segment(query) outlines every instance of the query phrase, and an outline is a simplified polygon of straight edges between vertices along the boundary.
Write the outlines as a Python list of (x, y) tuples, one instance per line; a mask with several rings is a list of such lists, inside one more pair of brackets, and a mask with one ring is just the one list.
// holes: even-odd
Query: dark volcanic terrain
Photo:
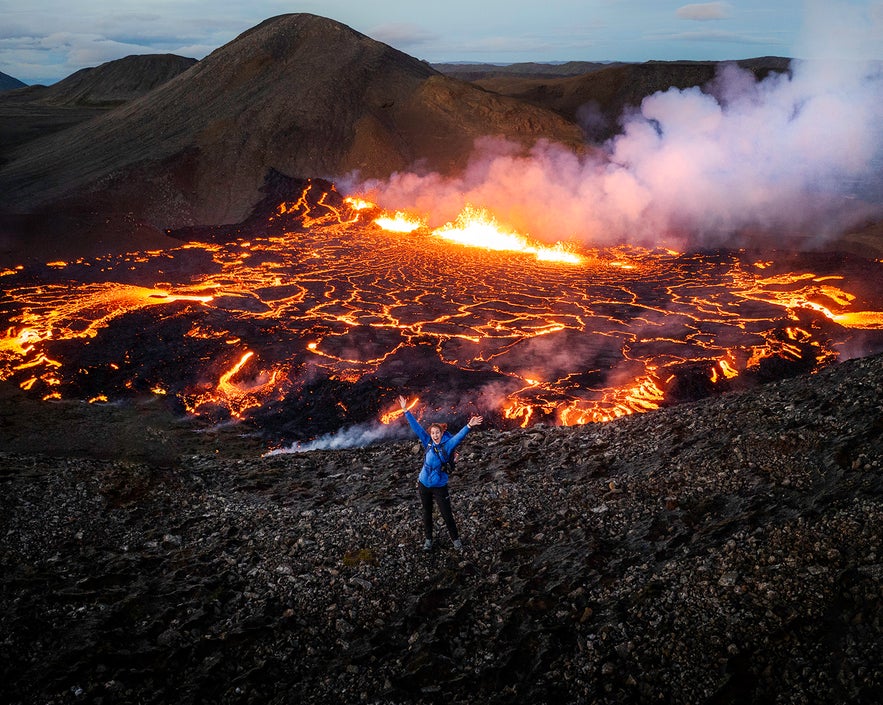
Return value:
[[(883, 700), (883, 355), (852, 360), (806, 375), (596, 425), (504, 431), (492, 416), (464, 442), (450, 491), (466, 549), (456, 552), (442, 531), (435, 550), (424, 554), (415, 484), (422, 454), (412, 439), (344, 450), (275, 454), (251, 426), (181, 416), (170, 395), (133, 384), (124, 402), (38, 401), (34, 368), (63, 364), (32, 346), (42, 335), (52, 350), (66, 348), (49, 326), (27, 331), (23, 315), (6, 326), (9, 355), (35, 353), (13, 369), (27, 379), (0, 381), (0, 705), (263, 703), (497, 703), (731, 705), (879, 705)], [(20, 262), (28, 258), (59, 278), (22, 280), (19, 295), (52, 306), (74, 298), (64, 268), (95, 271), (83, 283), (100, 283), (111, 267), (83, 260), (98, 253), (153, 250), (157, 261), (184, 241), (206, 240), (214, 249), (186, 248), (218, 269), (253, 257), (241, 235), (265, 236), (267, 218), (248, 220), (255, 205), (281, 206), (271, 185), (303, 177), (386, 176), (402, 168), (456, 174), (481, 136), (501, 134), (527, 145), (546, 139), (582, 151), (611, 133), (622, 110), (653, 91), (711, 81), (712, 63), (563, 67), (561, 78), (502, 72), (460, 80), (331, 20), (299, 13), (269, 19), (198, 62), (180, 57), (131, 57), (71, 76), (53, 87), (24, 87), (0, 95), (0, 269), (9, 282), (32, 275)], [(169, 344), (175, 357), (154, 356), (138, 336), (163, 339), (150, 328), (132, 325), (130, 349), (111, 336), (84, 336), (74, 376), (127, 374), (126, 366), (194, 365), (198, 351), (238, 343), (244, 327), (232, 326), (214, 339), (189, 324)], [(241, 270), (231, 269), (210, 318), (225, 323), (239, 310), (254, 313), (275, 346), (285, 341), (258, 298), (229, 295)], [(394, 375), (385, 386), (344, 399), (372, 419), (415, 379)], [(116, 300), (163, 299), (167, 294), (129, 286), (134, 264), (121, 277), (122, 298), (97, 296), (97, 310), (110, 321)], [(843, 243), (866, 258), (880, 252), (881, 223), (868, 220)], [(366, 303), (388, 308), (387, 277), (365, 272)], [(309, 403), (350, 411), (331, 387)], [(73, 309), (69, 331), (79, 334), (95, 322)], [(788, 70), (787, 59), (749, 65), (757, 73)], [(266, 255), (260, 275), (299, 252)], [(300, 432), (313, 412), (293, 397)], [(395, 260), (396, 272), (411, 285), (410, 260)], [(259, 291), (287, 285), (293, 268), (289, 268)], [(340, 319), (338, 342), (353, 339), (350, 322)], [(524, 307), (500, 307), (501, 320), (517, 319)], [(179, 309), (201, 317), (200, 303), (182, 299)], [(294, 264), (323, 268), (311, 260), (327, 239)], [(672, 289), (697, 286), (689, 275), (672, 282)], [(537, 355), (555, 355), (561, 343), (538, 347)], [(435, 373), (424, 376), (426, 389), (440, 383)], [(405, 305), (424, 300), (406, 288)], [(324, 279), (302, 291), (324, 290)]]
[(879, 550), (883, 542), (883, 356), (831, 366), (817, 374), (601, 425), (516, 431), (477, 430), (464, 443), (451, 493), (466, 549), (457, 554), (444, 537), (435, 551), (423, 554), (414, 484), (421, 457), (411, 441), (343, 451), (261, 457), (257, 439), (238, 437), (236, 427), (210, 428), (172, 417), (155, 405), (103, 406), (40, 403), (13, 392), (2, 399), (0, 468), (0, 661), (4, 703), (433, 703), (776, 703), (877, 704), (883, 700), (883, 564)]
[[(569, 64), (561, 65), (559, 75), (538, 72), (531, 74), (527, 68), (522, 72), (512, 70), (506, 71), (466, 72), (466, 66), (450, 73), (455, 76), (468, 75), (475, 84), (488, 90), (522, 100), (527, 103), (552, 110), (569, 120), (581, 125), (588, 139), (598, 142), (608, 139), (620, 132), (620, 119), (630, 111), (639, 108), (644, 97), (673, 88), (682, 89), (700, 85), (704, 90), (713, 91), (715, 78), (723, 62), (674, 61), (668, 62), (652, 61), (638, 64), (616, 64), (597, 67), (577, 74), (568, 69)], [(772, 72), (785, 73), (790, 70), (790, 60), (778, 57), (764, 57), (754, 59), (732, 62), (761, 80)]]

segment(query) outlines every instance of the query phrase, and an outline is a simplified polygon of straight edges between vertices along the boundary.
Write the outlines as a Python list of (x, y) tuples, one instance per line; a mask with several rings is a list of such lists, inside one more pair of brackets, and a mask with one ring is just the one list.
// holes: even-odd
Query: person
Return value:
[(422, 508), (425, 539), (423, 547), (423, 551), (430, 551), (433, 545), (433, 501), (438, 506), (456, 550), (462, 550), (462, 545), (452, 511), (449, 497), (447, 468), (456, 448), (472, 428), (482, 424), (483, 416), (472, 416), (464, 427), (453, 436), (445, 432), (445, 427), (437, 422), (430, 425), (427, 432), (407, 409), (407, 400), (400, 395), (399, 403), (406, 419), (426, 451), (417, 485)]

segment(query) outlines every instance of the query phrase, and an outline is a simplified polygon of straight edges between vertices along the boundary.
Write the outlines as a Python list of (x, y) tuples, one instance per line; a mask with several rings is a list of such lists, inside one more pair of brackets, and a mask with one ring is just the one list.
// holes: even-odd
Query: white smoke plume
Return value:
[(594, 153), (579, 155), (560, 145), (539, 142), (526, 155), (515, 145), (502, 140), (482, 139), (464, 173), (454, 178), (431, 174), (401, 173), (358, 186), (384, 208), (413, 210), (429, 216), (433, 226), (452, 220), (466, 203), (488, 208), (504, 223), (544, 241), (574, 239), (592, 247), (622, 242), (653, 245), (694, 246), (741, 245), (745, 236), (771, 235), (811, 246), (857, 222), (883, 214), (883, 73), (880, 56), (883, 3), (808, 2), (805, 29), (789, 74), (771, 74), (761, 82), (734, 64), (725, 64), (710, 87), (668, 90), (647, 97), (633, 114), (622, 116), (622, 132)]
[(318, 450), (335, 450), (362, 447), (381, 441), (390, 440), (399, 440), (405, 437), (405, 430), (398, 426), (382, 424), (378, 422), (367, 422), (338, 430), (304, 443), (295, 443), (288, 447), (271, 450), (264, 454), (264, 457), (286, 454), (306, 452)]

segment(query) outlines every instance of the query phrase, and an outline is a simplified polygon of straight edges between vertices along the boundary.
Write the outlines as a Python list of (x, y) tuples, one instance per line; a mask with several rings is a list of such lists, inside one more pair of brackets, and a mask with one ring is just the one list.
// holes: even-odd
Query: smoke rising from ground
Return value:
[(599, 149), (579, 155), (560, 145), (539, 142), (526, 155), (517, 145), (498, 139), (481, 139), (465, 172), (455, 179), (434, 174), (398, 173), (388, 179), (359, 185), (385, 208), (415, 210), (429, 215), (432, 226), (452, 220), (466, 203), (489, 208), (504, 223), (545, 241), (576, 239), (590, 246), (617, 243), (711, 246), (744, 244), (746, 236), (771, 234), (810, 246), (864, 219), (883, 213), (883, 72), (880, 62), (864, 60), (870, 50), (880, 46), (880, 14), (877, 2), (870, 7), (813, 2), (808, 9), (806, 32), (790, 75), (772, 74), (761, 82), (734, 64), (723, 65), (711, 85), (657, 93), (644, 99), (640, 107), (622, 118), (622, 132)]
[(386, 425), (372, 421), (344, 428), (332, 433), (326, 434), (306, 443), (295, 443), (288, 447), (273, 450), (265, 454), (267, 456), (323, 450), (337, 450), (351, 448), (364, 447), (381, 441), (400, 440), (406, 436), (406, 430), (402, 428), (400, 424)]

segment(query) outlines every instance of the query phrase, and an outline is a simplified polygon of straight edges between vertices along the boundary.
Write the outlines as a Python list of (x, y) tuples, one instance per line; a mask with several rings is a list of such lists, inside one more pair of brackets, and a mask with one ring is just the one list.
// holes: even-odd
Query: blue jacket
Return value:
[(470, 429), (467, 423), (456, 435), (445, 434), (439, 444), (434, 444), (429, 434), (417, 421), (409, 411), (405, 411), (404, 416), (426, 450), (424, 461), (419, 477), (419, 482), (427, 487), (444, 487), (448, 482), (448, 474), (442, 471), (442, 458), (452, 458), (455, 449), (465, 437)]

